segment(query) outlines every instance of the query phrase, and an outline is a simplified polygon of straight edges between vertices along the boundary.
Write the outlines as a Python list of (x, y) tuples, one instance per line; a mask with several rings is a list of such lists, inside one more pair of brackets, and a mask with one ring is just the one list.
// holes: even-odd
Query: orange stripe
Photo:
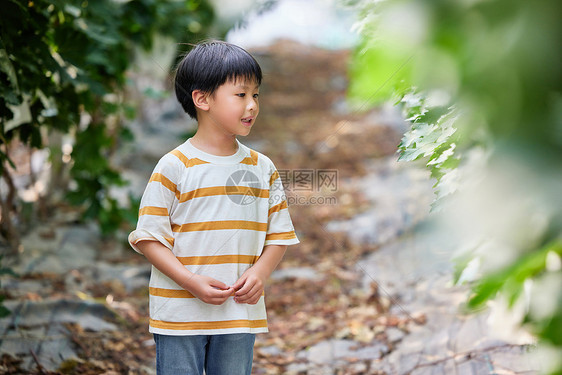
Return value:
[(186, 156), (177, 149), (170, 152), (170, 153), (178, 158), (185, 166), (187, 168), (197, 165), (204, 164), (208, 164), (208, 162), (202, 160), (197, 158), (188, 159)]
[(182, 224), (183, 225), (173, 224), (172, 227), (172, 232), (185, 232), (195, 231), (216, 230), (243, 229), (261, 231), (267, 231), (267, 223), (256, 222), (254, 221), (232, 220), (227, 221), (216, 221), (198, 222)]
[(189, 163), (189, 159), (182, 153), (178, 150), (176, 149), (170, 152), (170, 153), (175, 156), (187, 167), (188, 163)]
[(287, 203), (286, 201), (282, 201), (282, 202), (270, 208), (268, 212), (268, 216), (275, 212), (278, 212), (283, 209), (287, 209), (288, 207)]
[[(144, 241), (157, 241), (158, 243), (158, 240), (152, 237), (143, 237), (133, 242), (133, 244), (137, 245), (139, 242)], [(164, 238), (173, 248), (174, 243), (174, 239), (172, 238), (164, 237)]]
[(149, 294), (153, 296), (171, 298), (196, 298), (195, 296), (186, 290), (167, 289), (150, 287), (149, 290)]
[(227, 321), (193, 322), (168, 322), (150, 319), (150, 326), (155, 328), (175, 330), (193, 330), (216, 329), (241, 328), (263, 328), (267, 327), (267, 320), (231, 320)]
[(244, 195), (262, 198), (269, 198), (269, 191), (264, 189), (255, 188), (242, 186), (217, 186), (215, 187), (211, 187), (196, 189), (186, 193), (181, 194), (179, 198), (179, 202), (182, 203), (195, 198), (212, 196), (229, 195)]
[(242, 164), (253, 165), (257, 165), (258, 159), (258, 154), (256, 151), (252, 150), (250, 150), (250, 157), (247, 157), (243, 159), (240, 163)]
[(294, 231), (293, 231), (288, 232), (276, 233), (271, 233), (266, 235), (266, 241), (269, 240), (286, 240), (296, 238), (296, 235)]
[(276, 179), (280, 177), (278, 172), (276, 169), (273, 174), (272, 174), (270, 178), (269, 185), (272, 186)]
[[(168, 298), (197, 298), (193, 294), (186, 290), (160, 288), (150, 287), (149, 290), (149, 294), (152, 296)], [(262, 297), (266, 293), (262, 292)], [(235, 291), (231, 294), (234, 295)]]
[(139, 210), (139, 216), (145, 215), (164, 216), (168, 216), (168, 212), (167, 208), (163, 207), (147, 206), (143, 207)]
[(209, 162), (196, 158), (194, 158), (189, 160), (189, 164), (188, 167), (195, 166), (195, 165), (208, 164)]
[(242, 186), (225, 186), (225, 195), (239, 195), (255, 197), (262, 198), (269, 198), (269, 190), (256, 188), (252, 187)]
[(254, 264), (260, 256), (242, 255), (221, 255), (219, 256), (201, 256), (181, 257), (177, 257), (183, 265), (203, 265), (236, 263), (241, 264)]
[(258, 153), (256, 151), (252, 150), (250, 150), (251, 157), (254, 163), (253, 164), (253, 165), (257, 165), (258, 163)]
[(177, 189), (177, 185), (175, 184), (165, 176), (163, 174), (159, 173), (153, 173), (148, 183), (153, 182), (159, 182), (164, 186), (174, 193), (178, 198), (179, 194), (179, 193)]

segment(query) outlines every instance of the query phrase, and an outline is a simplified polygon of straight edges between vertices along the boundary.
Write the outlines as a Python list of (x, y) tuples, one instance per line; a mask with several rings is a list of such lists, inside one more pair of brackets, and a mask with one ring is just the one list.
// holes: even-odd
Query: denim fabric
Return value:
[(201, 335), (187, 336), (174, 336), (154, 334), (156, 346), (157, 370), (157, 375), (203, 375), (203, 369), (206, 375), (251, 375), (255, 334), (242, 333), (242, 334)]

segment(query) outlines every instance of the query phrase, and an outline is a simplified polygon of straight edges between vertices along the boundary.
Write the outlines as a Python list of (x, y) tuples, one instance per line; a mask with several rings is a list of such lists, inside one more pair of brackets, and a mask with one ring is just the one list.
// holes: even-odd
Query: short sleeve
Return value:
[(273, 166), (269, 181), (269, 200), (268, 223), (265, 245), (292, 245), (300, 242), (297, 237), (290, 217), (287, 200), (279, 173)]
[(170, 218), (171, 213), (176, 203), (175, 201), (178, 194), (177, 182), (179, 179), (179, 171), (175, 162), (167, 154), (159, 161), (154, 170), (147, 185), (141, 200), (139, 212), (139, 216), (136, 229), (129, 234), (128, 240), (133, 249), (140, 253), (140, 251), (137, 245), (140, 241), (147, 240), (156, 240), (173, 251), (174, 239)]

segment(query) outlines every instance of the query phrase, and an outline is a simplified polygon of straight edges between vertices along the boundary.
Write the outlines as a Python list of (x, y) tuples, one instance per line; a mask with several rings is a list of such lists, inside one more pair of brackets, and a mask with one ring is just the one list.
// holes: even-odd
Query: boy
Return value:
[(280, 177), (273, 164), (267, 157), (241, 144), (236, 137), (248, 135), (259, 113), (259, 88), (262, 77), (261, 67), (250, 54), (241, 48), (225, 42), (213, 41), (197, 45), (179, 62), (175, 79), (176, 96), (185, 111), (199, 123), (195, 136), (161, 158), (154, 170), (142, 198), (137, 227), (129, 236), (130, 245), (153, 264), (150, 282), (150, 331), (155, 337), (158, 374), (191, 374), (232, 375), (251, 373), (255, 333), (268, 332), (263, 292), (265, 282), (282, 258), (287, 246), (298, 243), (290, 217)]

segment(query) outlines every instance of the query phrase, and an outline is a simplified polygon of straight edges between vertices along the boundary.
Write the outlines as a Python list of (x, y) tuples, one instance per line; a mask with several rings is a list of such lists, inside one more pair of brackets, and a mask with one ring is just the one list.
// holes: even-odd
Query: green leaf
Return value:
[(474, 259), (473, 255), (471, 252), (467, 252), (462, 255), (454, 259), (453, 260), (454, 267), (453, 276), (453, 281), (456, 285), (458, 283), (463, 272), (471, 261)]
[(409, 82), (409, 78), (411, 67), (406, 59), (401, 55), (397, 55), (390, 51), (367, 43), (357, 48), (352, 60), (350, 72), (352, 78), (348, 92), (350, 97), (354, 100), (363, 108), (368, 108), (385, 101), (404, 85), (404, 82)]
[(0, 269), (0, 276), (7, 275), (9, 275), (14, 277), (18, 277), (20, 276), (11, 269), (12, 268), (7, 268), (3, 267), (1, 268)]
[(484, 276), (473, 289), (473, 294), (469, 300), (468, 306), (472, 308), (480, 308), (488, 300), (492, 298), (502, 289), (507, 293), (510, 303), (513, 304), (520, 294), (523, 289), (523, 283), (528, 279), (536, 276), (545, 270), (547, 252), (552, 251), (562, 256), (562, 240), (555, 240), (542, 248), (527, 254), (519, 258), (511, 265), (503, 269)]
[(0, 303), (0, 318), (4, 318), (10, 315), (11, 313), (12, 312)]

